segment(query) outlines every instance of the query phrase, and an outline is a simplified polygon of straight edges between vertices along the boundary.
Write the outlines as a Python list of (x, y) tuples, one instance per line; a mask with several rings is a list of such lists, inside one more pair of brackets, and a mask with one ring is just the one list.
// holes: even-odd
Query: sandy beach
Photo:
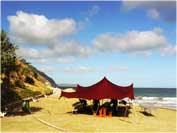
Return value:
[(0, 78), (1, 108), (0, 112), (1, 128), (0, 132), (69, 132), (73, 133), (80, 132), (116, 132), (133, 133), (137, 132), (150, 133), (160, 133), (164, 132), (173, 133), (177, 133), (177, 106), (176, 57), (177, 53), (176, 32), (176, 0), (150, 1), (145, 0), (137, 1), (124, 0), (112, 1), (93, 1), (75, 0), (69, 1), (55, 0), (51, 1), (47, 0), (42, 1), (28, 0), (2, 0), (1, 4), (2, 8), (1, 23), (1, 69)]
[[(72, 103), (73, 103), (79, 100), (75, 99), (68, 99), (64, 98), (58, 99), (56, 95), (53, 95), (46, 98), (42, 98), (37, 102), (30, 102), (32, 114), (24, 114), (19, 112), (12, 116), (12, 115), (7, 117), (1, 118), (1, 128), (2, 132), (32, 132), (36, 131), (45, 132), (66, 132), (64, 131), (77, 132), (83, 131), (88, 132), (176, 132), (176, 111), (170, 109), (158, 108), (152, 111), (153, 116), (148, 116), (142, 113), (142, 109), (138, 106), (134, 106), (134, 108), (130, 109), (130, 113), (128, 117), (108, 117), (102, 118), (91, 115), (85, 114), (74, 114), (70, 111), (72, 111)], [(92, 101), (88, 101), (89, 104)]]

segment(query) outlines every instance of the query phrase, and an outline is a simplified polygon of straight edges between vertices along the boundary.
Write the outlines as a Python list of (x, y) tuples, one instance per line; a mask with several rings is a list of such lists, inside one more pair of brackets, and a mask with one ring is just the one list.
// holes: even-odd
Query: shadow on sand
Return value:
[(87, 106), (83, 108), (80, 108), (76, 111), (70, 111), (66, 113), (73, 114), (81, 114), (92, 115), (92, 106)]
[[(127, 108), (123, 106), (121, 106), (117, 108), (119, 109), (115, 112), (112, 112), (112, 117), (128, 117), (131, 112), (129, 109), (131, 108)], [(92, 115), (93, 115), (93, 113), (92, 106), (87, 106), (84, 108), (80, 108), (76, 111), (75, 112), (71, 111), (70, 111), (66, 113), (73, 114), (77, 114), (75, 115), (79, 114)], [(97, 111), (97, 115), (99, 115), (99, 111)], [(108, 116), (108, 111), (107, 114)]]
[(146, 116), (149, 116), (154, 117), (154, 115), (148, 112), (144, 111), (141, 111), (139, 112)]
[(21, 109), (17, 111), (12, 112), (8, 112), (7, 116), (6, 114), (7, 118), (9, 116), (20, 116), (31, 115), (29, 114), (34, 113), (42, 110), (42, 108), (38, 107), (30, 107), (30, 111), (28, 112), (23, 112)]
[[(129, 109), (131, 108), (129, 106), (128, 108), (124, 106), (120, 106), (118, 107), (117, 116), (122, 117), (128, 117), (131, 112)], [(127, 110), (126, 111), (126, 109), (127, 109)]]

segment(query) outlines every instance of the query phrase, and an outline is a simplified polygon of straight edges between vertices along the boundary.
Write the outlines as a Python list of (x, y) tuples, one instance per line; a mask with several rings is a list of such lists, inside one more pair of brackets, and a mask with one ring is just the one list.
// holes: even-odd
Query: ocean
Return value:
[(151, 104), (156, 105), (160, 107), (163, 107), (171, 109), (177, 109), (176, 106), (177, 101), (176, 94), (176, 88), (134, 88), (135, 97), (135, 101), (133, 102), (140, 104)]
[(139, 96), (154, 97), (176, 97), (176, 88), (134, 88), (135, 97)]
[[(177, 110), (177, 105), (176, 88), (134, 88), (134, 92), (135, 98), (134, 102), (138, 104), (151, 104), (156, 105), (160, 107), (164, 107), (166, 108), (173, 109)], [(68, 88), (71, 88), (76, 89), (76, 86), (70, 86), (70, 87), (65, 85), (64, 87), (62, 86), (59, 87), (64, 89)]]

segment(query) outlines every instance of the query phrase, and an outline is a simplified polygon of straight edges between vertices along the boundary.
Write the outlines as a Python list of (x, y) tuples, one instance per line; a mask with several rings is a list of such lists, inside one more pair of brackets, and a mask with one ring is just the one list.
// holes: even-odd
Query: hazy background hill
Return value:
[(63, 83), (61, 84), (57, 84), (57, 87), (61, 89), (65, 89), (70, 88), (76, 89), (77, 85), (78, 84), (74, 84), (64, 83), (66, 84)]

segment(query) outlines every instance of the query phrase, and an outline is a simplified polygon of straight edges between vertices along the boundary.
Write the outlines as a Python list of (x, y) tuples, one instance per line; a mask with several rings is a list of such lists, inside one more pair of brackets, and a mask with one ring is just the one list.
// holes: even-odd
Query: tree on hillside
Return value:
[(10, 42), (10, 41), (5, 31), (3, 30), (1, 30), (1, 73), (3, 73), (7, 75), (8, 75), (10, 71), (14, 70), (16, 65), (15, 65), (17, 57), (15, 51), (18, 47)]
[(0, 45), (1, 49), (0, 53), (1, 51), (1, 91), (2, 93), (11, 89), (12, 87), (12, 85), (10, 81), (10, 76), (9, 76), (12, 71), (16, 70), (16, 63), (17, 57), (15, 51), (17, 48), (17, 46), (11, 43), (5, 31), (3, 30), (1, 30), (1, 43)]
[(12, 90), (14, 86), (14, 83), (11, 82), (15, 81), (11, 79), (10, 74), (11, 73), (15, 73), (12, 71), (16, 71), (16, 65), (17, 57), (15, 52), (18, 47), (12, 43), (10, 41), (8, 37), (6, 32), (3, 30), (1, 30), (1, 44), (0, 42), (1, 52), (0, 50), (1, 54), (1, 106), (2, 106), (9, 102), (9, 101), (13, 101), (17, 99), (18, 98), (17, 94), (15, 94)]

